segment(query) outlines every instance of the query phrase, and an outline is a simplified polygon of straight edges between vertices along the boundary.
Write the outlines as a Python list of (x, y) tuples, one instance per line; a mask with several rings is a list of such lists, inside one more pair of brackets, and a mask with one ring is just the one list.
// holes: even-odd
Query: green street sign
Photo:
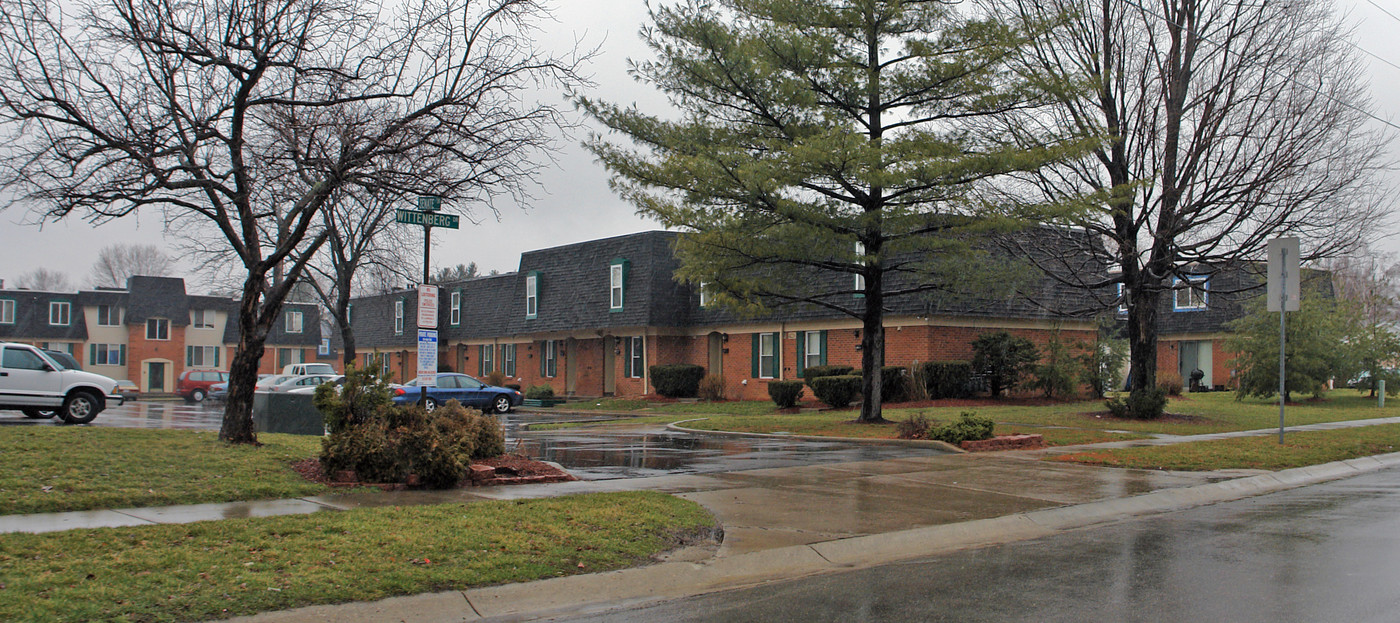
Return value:
[(396, 222), (417, 225), (455, 229), (459, 229), (459, 216), (434, 212), (429, 212), (401, 209), (396, 209)]
[(417, 206), (419, 210), (426, 211), (437, 211), (441, 209), (442, 198), (435, 196), (421, 196), (417, 198)]

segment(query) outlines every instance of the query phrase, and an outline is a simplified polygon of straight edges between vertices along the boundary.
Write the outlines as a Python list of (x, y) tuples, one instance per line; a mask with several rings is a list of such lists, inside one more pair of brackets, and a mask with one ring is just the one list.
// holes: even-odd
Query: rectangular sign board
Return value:
[(434, 196), (421, 196), (417, 198), (417, 206), (419, 210), (428, 211), (435, 211), (440, 209), (441, 207), (442, 198)]
[(438, 332), (434, 329), (420, 329), (418, 333), (417, 352), (417, 379), (420, 387), (432, 387), (436, 385), (438, 350)]
[(401, 223), (453, 229), (459, 229), (460, 217), (456, 215), (433, 212), (400, 209), (396, 209), (396, 222)]
[(1282, 237), (1269, 240), (1267, 244), (1268, 262), (1267, 290), (1266, 297), (1267, 311), (1273, 312), (1286, 311), (1298, 311), (1300, 307), (1301, 292), (1300, 267), (1300, 240), (1295, 237)]
[(438, 324), (439, 289), (436, 285), (420, 284), (417, 287), (418, 296), (417, 319), (417, 327), (421, 329), (436, 329)]

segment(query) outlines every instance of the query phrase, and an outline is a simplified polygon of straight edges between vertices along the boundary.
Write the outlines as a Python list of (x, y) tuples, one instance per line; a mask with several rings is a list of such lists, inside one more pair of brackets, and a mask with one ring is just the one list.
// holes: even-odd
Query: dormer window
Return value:
[(49, 316), (49, 324), (52, 326), (66, 326), (70, 324), (71, 318), (71, 304), (68, 302), (60, 302), (56, 301), (50, 303)]
[(700, 306), (703, 308), (708, 307), (712, 302), (713, 295), (710, 292), (710, 284), (707, 282), (700, 282), (699, 287)]
[(288, 311), (286, 314), (285, 324), (287, 333), (301, 333), (303, 330), (303, 313), (300, 311)]
[(146, 340), (156, 340), (160, 341), (169, 340), (169, 320), (164, 318), (151, 318), (146, 321)]
[[(855, 293), (854, 297), (864, 297), (865, 283), (865, 275), (858, 273), (854, 275), (853, 286)], [(854, 251), (856, 258), (856, 263), (861, 266), (865, 266), (866, 263), (864, 258), (865, 252), (865, 245), (861, 242), (857, 240), (854, 244)]]
[(1117, 283), (1117, 296), (1118, 300), (1117, 309), (1117, 313), (1121, 315), (1126, 315), (1128, 312), (1128, 302), (1125, 287), (1123, 283)]
[(540, 276), (538, 272), (531, 272), (526, 277), (525, 283), (526, 315), (526, 319), (533, 319), (537, 317), (538, 309), (539, 279)]
[(450, 296), (450, 324), (455, 326), (460, 324), (461, 316), (461, 291), (453, 291)]
[(610, 284), (609, 290), (610, 304), (610, 311), (623, 311), (628, 262), (626, 259), (613, 259), (609, 266)]
[(399, 335), (403, 334), (404, 324), (404, 301), (401, 299), (395, 301), (394, 312), (394, 334)]
[(194, 328), (204, 329), (207, 328), (214, 328), (214, 323), (213, 312), (209, 310), (192, 310), (192, 324)]
[(1177, 278), (1173, 280), (1174, 296), (1174, 311), (1197, 311), (1207, 309), (1209, 285), (1208, 276), (1192, 276), (1185, 279)]

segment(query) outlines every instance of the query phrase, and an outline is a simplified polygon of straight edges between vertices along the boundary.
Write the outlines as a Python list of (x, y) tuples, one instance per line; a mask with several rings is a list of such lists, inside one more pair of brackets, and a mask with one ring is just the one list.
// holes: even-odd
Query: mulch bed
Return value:
[[(550, 464), (517, 454), (505, 454), (498, 457), (473, 461), (472, 465), (480, 472), (482, 466), (492, 469), (488, 476), (464, 479), (458, 487), (485, 486), (561, 482), (577, 480), (574, 476)], [(310, 481), (333, 487), (373, 486), (386, 490), (399, 490), (419, 487), (403, 483), (363, 483), (352, 479), (336, 478), (323, 470), (318, 458), (310, 458), (292, 463), (292, 468), (303, 477)]]
[[(1151, 421), (1158, 422), (1190, 424), (1205, 424), (1215, 422), (1210, 418), (1194, 415), (1165, 413), (1160, 417)], [(1128, 418), (1120, 418), (1113, 416), (1111, 411), (1104, 411), (1086, 412), (1077, 414), (1082, 417), (1095, 419), (1100, 421), (1123, 422), (1139, 422), (1143, 420)]]

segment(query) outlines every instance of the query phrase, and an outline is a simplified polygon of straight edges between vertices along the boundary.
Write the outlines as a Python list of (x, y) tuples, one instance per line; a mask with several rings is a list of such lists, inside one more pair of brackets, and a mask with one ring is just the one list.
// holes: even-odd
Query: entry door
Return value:
[(722, 375), (722, 336), (718, 333), (711, 333), (708, 337), (708, 373), (714, 375)]
[(1184, 386), (1190, 387), (1190, 374), (1195, 370), (1200, 369), (1205, 375), (1200, 382), (1202, 386), (1208, 388), (1213, 386), (1211, 352), (1211, 343), (1207, 341), (1184, 341), (1180, 343), (1179, 372)]
[(148, 363), (148, 383), (147, 392), (165, 392), (165, 385), (166, 363)]
[(565, 355), (565, 377), (566, 391), (568, 395), (576, 394), (577, 376), (578, 341), (570, 337), (565, 343), (566, 352)]
[(616, 351), (618, 348), (618, 341), (616, 337), (610, 336), (603, 337), (603, 348), (604, 360), (603, 364), (604, 378), (604, 396), (611, 396), (616, 394)]

